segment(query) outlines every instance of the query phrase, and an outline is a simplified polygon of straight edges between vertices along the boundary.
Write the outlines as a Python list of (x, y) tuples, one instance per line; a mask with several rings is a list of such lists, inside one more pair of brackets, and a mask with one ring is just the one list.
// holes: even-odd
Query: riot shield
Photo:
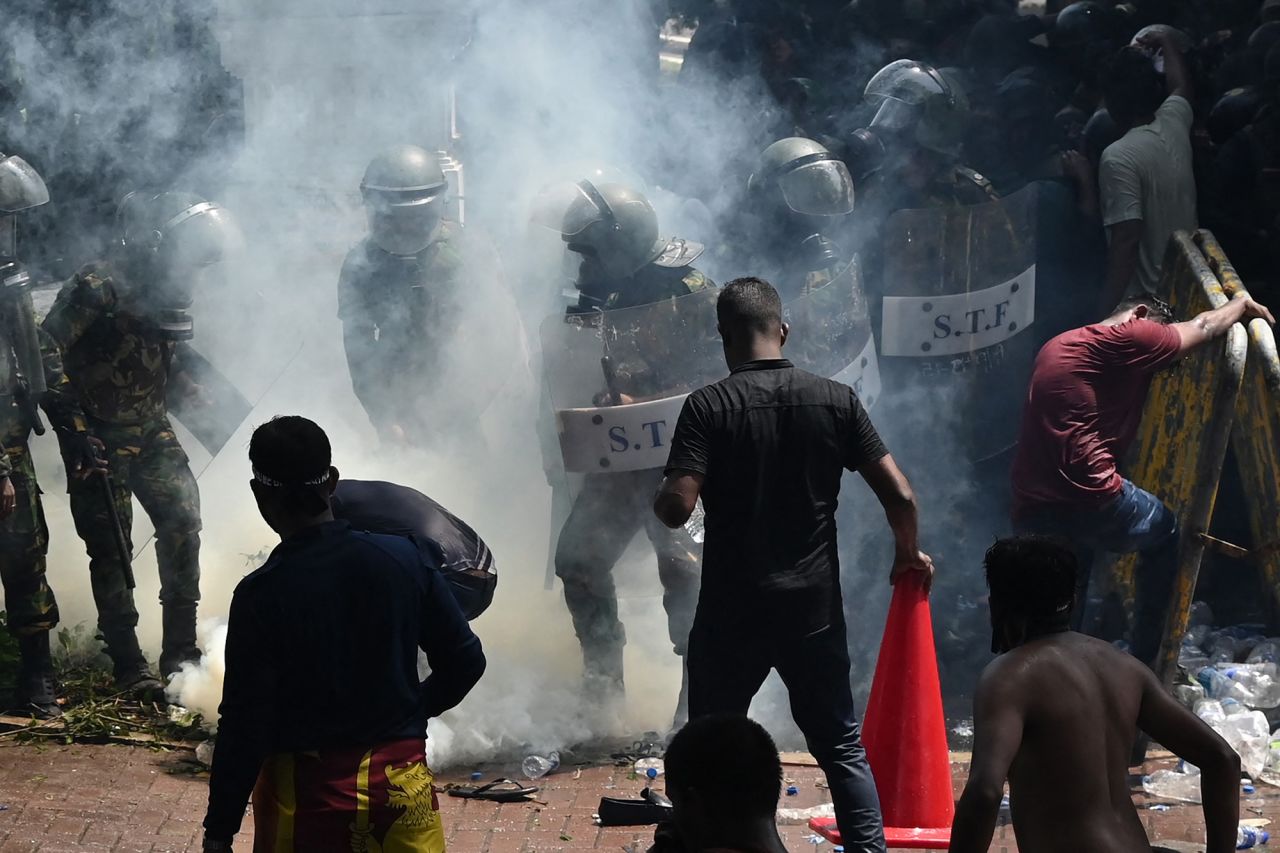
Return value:
[(907, 395), (923, 389), (965, 429), (962, 451), (971, 462), (990, 458), (1015, 445), (1021, 409), (1037, 348), (1036, 336), (1027, 332), (1035, 318), (1037, 188), (1029, 186), (1003, 199), (978, 205), (901, 210), (890, 215), (884, 230), (879, 347), (889, 395)]
[(870, 410), (882, 391), (867, 300), (863, 287), (857, 256), (827, 284), (784, 305), (784, 318), (791, 328), (784, 353), (799, 369), (851, 386), (866, 409)]
[(715, 305), (717, 290), (709, 289), (633, 308), (552, 316), (541, 327), (542, 363), (566, 473), (610, 473), (662, 468), (666, 464), (671, 436), (686, 395), (695, 389), (727, 375), (716, 330)]
[(167, 405), (169, 413), (187, 428), (211, 456), (215, 458), (250, 413), (253, 406), (226, 376), (190, 345), (180, 346), (180, 369), (189, 376), (191, 381), (203, 389), (203, 396), (198, 400), (184, 393), (171, 381), (167, 387)]

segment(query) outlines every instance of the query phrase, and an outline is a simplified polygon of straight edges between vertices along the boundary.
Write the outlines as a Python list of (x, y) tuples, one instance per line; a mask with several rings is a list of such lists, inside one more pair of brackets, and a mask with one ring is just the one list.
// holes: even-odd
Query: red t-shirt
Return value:
[(1013, 514), (1015, 520), (1033, 509), (1049, 505), (1073, 508), (1097, 508), (1122, 491), (1122, 479), (1117, 467), (1136, 434), (1153, 372), (1173, 362), (1179, 354), (1180, 336), (1174, 328), (1144, 319), (1135, 319), (1116, 325), (1090, 325), (1063, 333), (1047, 343), (1037, 355), (1024, 412), (1017, 451), (1012, 470)]

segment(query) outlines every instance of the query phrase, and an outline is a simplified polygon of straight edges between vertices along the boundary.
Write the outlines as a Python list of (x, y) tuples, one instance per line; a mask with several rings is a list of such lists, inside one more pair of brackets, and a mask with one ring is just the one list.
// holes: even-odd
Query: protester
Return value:
[[(282, 539), (265, 564), (239, 583), (232, 599), (226, 645), (226, 671), (205, 826), (205, 851), (230, 850), (254, 782), (255, 851), (302, 851), (364, 849), (373, 842), (389, 849), (444, 850), (444, 834), (424, 753), (427, 720), (455, 706), (477, 682), (486, 667), (483, 652), (443, 580), (408, 538), (357, 532), (334, 518), (329, 504), (338, 480), (327, 437), (317, 424), (299, 416), (283, 416), (257, 428), (250, 443), (251, 487), (263, 517)], [(416, 662), (419, 648), (426, 652), (432, 675), (419, 685)]]
[[(1190, 73), (1172, 35), (1165, 31), (1142, 36), (1141, 46), (1123, 48), (1112, 61), (1104, 82), (1107, 111), (1125, 134), (1102, 152), (1099, 174), (1103, 221), (1108, 230), (1109, 248), (1101, 310), (1109, 310), (1126, 295), (1157, 294), (1161, 265), (1170, 236), (1177, 230), (1193, 230), (1197, 227), (1196, 195), (1190, 134), (1193, 117)], [(1164, 80), (1154, 65), (1153, 49), (1163, 61)]]
[(718, 326), (731, 376), (690, 394), (679, 417), (664, 478), (655, 501), (655, 514), (671, 528), (685, 524), (701, 495), (706, 511), (703, 580), (688, 651), (690, 718), (717, 713), (744, 713), (770, 670), (776, 668), (790, 693), (793, 716), (829, 782), (846, 851), (885, 850), (878, 799), (854, 714), (834, 515), (843, 470), (856, 471), (866, 480), (885, 509), (896, 544), (890, 580), (894, 583), (915, 572), (926, 585), (932, 580), (932, 560), (918, 548), (916, 502), (907, 479), (896, 466), (850, 387), (797, 370), (781, 353), (789, 332), (776, 289), (758, 278), (731, 281), (717, 298)]
[(1118, 468), (1136, 434), (1152, 375), (1196, 347), (1225, 334), (1234, 322), (1259, 316), (1274, 324), (1270, 310), (1248, 298), (1237, 298), (1189, 321), (1170, 324), (1166, 309), (1135, 298), (1122, 302), (1113, 314), (1101, 322), (1063, 333), (1047, 343), (1037, 356), (1026, 401), (1017, 451), (1012, 470), (1013, 522), (1017, 531), (1063, 535), (1079, 550), (1082, 566), (1078, 576), (1076, 629), (1082, 626), (1093, 550), (1140, 554), (1132, 648), (1137, 659), (1151, 665), (1159, 649), (1164, 617), (1176, 568), (1177, 514), (1156, 497), (1125, 479)]
[(777, 749), (770, 735), (759, 724), (742, 715), (718, 714), (692, 720), (674, 736), (665, 754), (666, 792), (673, 805), (673, 826), (660, 826), (655, 835), (655, 850), (659, 853), (700, 853), (713, 850), (722, 853), (786, 853), (777, 830), (776, 813), (781, 790), (782, 769)]
[(951, 836), (950, 853), (985, 853), (990, 846), (1007, 777), (1016, 843), (1020, 850), (1107, 853), (1147, 853), (1151, 848), (1130, 793), (1126, 759), (1138, 728), (1200, 770), (1208, 853), (1224, 853), (1235, 849), (1239, 804), (1239, 757), (1214, 730), (1171, 697), (1151, 671), (1109, 644), (1069, 630), (1078, 565), (1069, 548), (1035, 535), (998, 540), (986, 554), (985, 565), (990, 594), (993, 651), (1001, 655), (984, 670), (974, 700), (974, 742), (968, 782), (958, 804)]
[(332, 495), (331, 506), (335, 519), (347, 521), (356, 530), (412, 537), (448, 584), (464, 615), (470, 620), (477, 618), (492, 602), (497, 584), (496, 564), (492, 552), (472, 527), (423, 493), (409, 487), (382, 481), (364, 481), (343, 478)]

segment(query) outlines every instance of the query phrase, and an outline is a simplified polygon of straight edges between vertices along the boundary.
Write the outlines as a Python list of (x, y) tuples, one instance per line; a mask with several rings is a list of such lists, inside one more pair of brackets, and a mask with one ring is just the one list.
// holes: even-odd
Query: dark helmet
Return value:
[(370, 236), (374, 243), (390, 254), (406, 256), (416, 255), (428, 246), (435, 238), (442, 220), (447, 181), (438, 155), (417, 146), (400, 145), (383, 152), (373, 159), (366, 170), (360, 188), (368, 216)]
[(1206, 121), (1208, 132), (1214, 144), (1221, 145), (1252, 122), (1264, 101), (1263, 94), (1256, 88), (1251, 86), (1228, 90), (1213, 106)]
[(206, 270), (225, 261), (243, 247), (243, 235), (228, 210), (195, 194), (181, 192), (147, 193), (133, 192), (123, 199), (117, 213), (120, 243), (134, 283), (146, 291), (139, 291), (143, 302), (157, 313), (160, 327), (177, 340), (191, 337), (191, 320), (185, 313), (192, 303), (196, 287)]
[(1112, 19), (1110, 13), (1102, 4), (1088, 0), (1069, 4), (1057, 14), (1052, 33), (1052, 42), (1056, 45), (1068, 46), (1109, 39), (1112, 34)]
[(761, 154), (756, 168), (748, 180), (748, 190), (753, 193), (769, 192), (775, 188), (783, 203), (796, 213), (829, 216), (838, 216), (850, 213), (854, 205), (853, 181), (845, 164), (820, 143), (807, 138), (789, 137), (772, 143)]
[(1280, 42), (1280, 21), (1272, 21), (1263, 24), (1253, 30), (1247, 41), (1247, 48), (1259, 55), (1265, 55), (1271, 47)]
[(878, 107), (870, 126), (872, 131), (910, 137), (922, 147), (949, 155), (957, 154), (963, 141), (969, 110), (968, 99), (957, 81), (929, 65), (914, 60), (902, 59), (889, 64), (876, 73), (867, 84), (864, 95), (869, 104)]
[(630, 276), (662, 254), (668, 242), (659, 239), (657, 216), (651, 204), (642, 194), (622, 184), (603, 184), (598, 187), (587, 179), (576, 183), (576, 193), (565, 212), (560, 225), (562, 238), (570, 250), (585, 257), (596, 259), (609, 275), (624, 278)]

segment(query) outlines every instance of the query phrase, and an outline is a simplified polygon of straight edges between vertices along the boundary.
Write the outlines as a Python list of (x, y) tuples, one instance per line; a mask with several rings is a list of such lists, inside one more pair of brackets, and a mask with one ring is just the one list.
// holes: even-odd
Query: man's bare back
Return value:
[[(950, 849), (954, 853), (985, 853), (990, 845), (1005, 781), (1009, 783), (1013, 824), (1019, 850), (1025, 853), (1150, 853), (1151, 847), (1130, 795), (1127, 760), (1139, 729), (1200, 769), (1208, 853), (1234, 851), (1239, 803), (1239, 759), (1226, 742), (1206, 724), (1174, 700), (1151, 671), (1137, 659), (1100, 640), (1067, 630), (1074, 586), (1075, 558), (1058, 544), (1033, 536), (998, 541), (986, 558), (992, 597), (993, 647), (1004, 652), (983, 670), (974, 699), (975, 738), (968, 782), (957, 808)], [(1035, 588), (1041, 576), (1055, 591), (1043, 596)]]
[(1073, 632), (1063, 632), (1036, 639), (998, 658), (983, 675), (987, 697), (1022, 718), (1022, 740), (1008, 773), (1011, 806), (1019, 849), (1027, 851), (1095, 851), (1099, 853), (1145, 853), (1150, 847), (1129, 790), (1127, 761), (1133, 743), (1149, 671), (1134, 658), (1101, 641)]
[[(1207, 803), (1216, 763), (1228, 765), (1231, 794), (1238, 790), (1238, 759), (1224, 742), (1215, 750), (1216, 733), (1167, 694), (1150, 670), (1133, 657), (1104, 642), (1078, 633), (1066, 631), (1035, 638), (998, 657), (983, 672), (975, 699), (975, 739), (971, 783), (981, 783), (989, 760), (1007, 767), (1014, 830), (1019, 849), (1028, 853), (1149, 853), (1151, 847), (1132, 800), (1128, 779), (1128, 757), (1139, 727), (1163, 744), (1190, 742), (1204, 764)], [(1234, 849), (1234, 823), (1232, 819), (1230, 845), (1222, 850)], [(970, 849), (953, 845), (952, 851)]]

